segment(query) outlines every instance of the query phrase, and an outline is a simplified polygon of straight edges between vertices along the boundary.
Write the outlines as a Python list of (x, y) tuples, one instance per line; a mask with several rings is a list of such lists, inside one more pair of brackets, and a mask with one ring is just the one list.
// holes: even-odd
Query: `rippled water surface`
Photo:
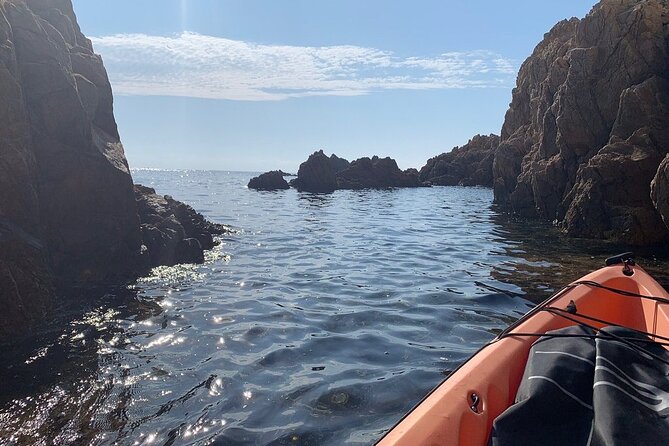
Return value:
[[(89, 294), (89, 307), (83, 314), (64, 307), (36, 337), (17, 347), (1, 351), (0, 390), (0, 444), (77, 444), (366, 445), (372, 443), (446, 375), (498, 332), (555, 289), (597, 267), (617, 247), (562, 239), (552, 228), (508, 218), (493, 211), (491, 190), (475, 188), (442, 188), (371, 191), (341, 191), (328, 195), (299, 194), (295, 191), (257, 192), (244, 188), (251, 174), (220, 172), (187, 172), (135, 170), (134, 180), (189, 203), (213, 221), (230, 224), (239, 232), (225, 236), (203, 264), (158, 269), (129, 289)], [(641, 261), (662, 281), (665, 262), (649, 257)]]

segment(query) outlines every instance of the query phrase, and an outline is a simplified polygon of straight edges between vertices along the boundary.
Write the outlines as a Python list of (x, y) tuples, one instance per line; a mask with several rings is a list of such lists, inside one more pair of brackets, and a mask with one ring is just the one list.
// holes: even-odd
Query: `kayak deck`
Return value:
[[(584, 276), (536, 307), (462, 365), (437, 387), (378, 442), (378, 446), (453, 445), (486, 445), (494, 420), (513, 403), (525, 369), (528, 353), (532, 345), (543, 333), (581, 323), (598, 328), (608, 325), (618, 325), (642, 331), (657, 336), (669, 336), (669, 295), (654, 279), (638, 266), (625, 264), (608, 266)], [(641, 298), (635, 295), (654, 296), (660, 299)]]

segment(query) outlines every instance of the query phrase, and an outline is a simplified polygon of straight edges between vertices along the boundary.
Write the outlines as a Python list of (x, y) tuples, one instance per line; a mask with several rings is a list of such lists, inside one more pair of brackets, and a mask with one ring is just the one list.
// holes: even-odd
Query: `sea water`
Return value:
[[(561, 286), (598, 267), (617, 247), (565, 239), (551, 226), (511, 218), (496, 210), (491, 189), (454, 187), (349, 191), (318, 195), (294, 191), (258, 192), (246, 188), (250, 172), (135, 170), (134, 180), (188, 203), (212, 221), (231, 225), (235, 231), (222, 237), (204, 264), (158, 268), (126, 289), (90, 292), (86, 311), (63, 308), (53, 322), (23, 344), (0, 352), (0, 444), (76, 444), (371, 445), (446, 375), (514, 320)], [(646, 261), (661, 274), (666, 263), (650, 258)]]

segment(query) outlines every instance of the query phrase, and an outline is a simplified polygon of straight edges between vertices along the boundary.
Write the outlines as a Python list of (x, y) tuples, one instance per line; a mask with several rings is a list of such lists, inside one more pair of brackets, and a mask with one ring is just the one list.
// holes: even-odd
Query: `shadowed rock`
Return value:
[(289, 189), (290, 187), (288, 183), (284, 178), (284, 173), (280, 171), (270, 171), (253, 178), (249, 181), (248, 188), (259, 190), (276, 190)]
[[(19, 338), (45, 317), (54, 305), (59, 294), (68, 294), (72, 289), (122, 284), (136, 277), (147, 262), (141, 254), (142, 236), (132, 180), (113, 114), (112, 90), (100, 56), (94, 53), (91, 43), (80, 31), (70, 0), (0, 0), (0, 177), (0, 308), (0, 343)], [(193, 243), (185, 241), (181, 251), (184, 257), (193, 257)], [(186, 234), (188, 222), (178, 218)]]
[(479, 186), (492, 187), (493, 183), (492, 166), (495, 153), (499, 144), (499, 139), (497, 135), (492, 134), (487, 136), (481, 135), (476, 135), (466, 144), (460, 147), (455, 147), (451, 152), (445, 153), (428, 160), (425, 166), (421, 169), (419, 179), (423, 182), (428, 182), (434, 185), (452, 186), (456, 185), (467, 186)]
[(0, 164), (0, 219), (4, 222), (0, 237), (0, 303), (4, 310), (0, 316), (0, 339), (25, 332), (33, 322), (41, 318), (55, 298), (54, 288), (65, 289), (71, 286), (115, 282), (130, 276), (139, 259), (141, 238), (130, 174), (113, 117), (111, 87), (99, 56), (94, 54), (90, 41), (81, 34), (69, 0), (0, 1), (0, 108), (2, 160)]
[(225, 234), (229, 229), (225, 226), (208, 222), (202, 215), (196, 212), (193, 208), (170, 197), (156, 194), (154, 189), (136, 184), (134, 188), (141, 227), (143, 241), (149, 261), (149, 266), (164, 265), (172, 265), (180, 263), (200, 263), (205, 260), (203, 250), (208, 250), (215, 246), (213, 235)]
[(655, 207), (663, 220), (665, 226), (669, 227), (669, 155), (666, 155), (661, 163), (651, 184), (651, 198)]

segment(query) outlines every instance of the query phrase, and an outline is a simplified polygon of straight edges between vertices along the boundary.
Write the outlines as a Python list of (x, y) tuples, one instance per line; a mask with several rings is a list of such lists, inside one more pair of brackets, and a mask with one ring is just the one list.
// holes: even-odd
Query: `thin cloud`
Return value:
[(389, 51), (348, 45), (322, 47), (263, 45), (188, 32), (171, 37), (152, 36), (141, 34), (123, 34), (91, 38), (97, 50), (103, 56), (116, 94), (176, 96), (247, 101), (263, 101), (316, 96), (358, 96), (386, 90), (420, 90), (483, 87), (508, 87), (513, 85), (516, 68), (512, 61), (490, 51), (450, 52), (433, 57), (400, 57)]

